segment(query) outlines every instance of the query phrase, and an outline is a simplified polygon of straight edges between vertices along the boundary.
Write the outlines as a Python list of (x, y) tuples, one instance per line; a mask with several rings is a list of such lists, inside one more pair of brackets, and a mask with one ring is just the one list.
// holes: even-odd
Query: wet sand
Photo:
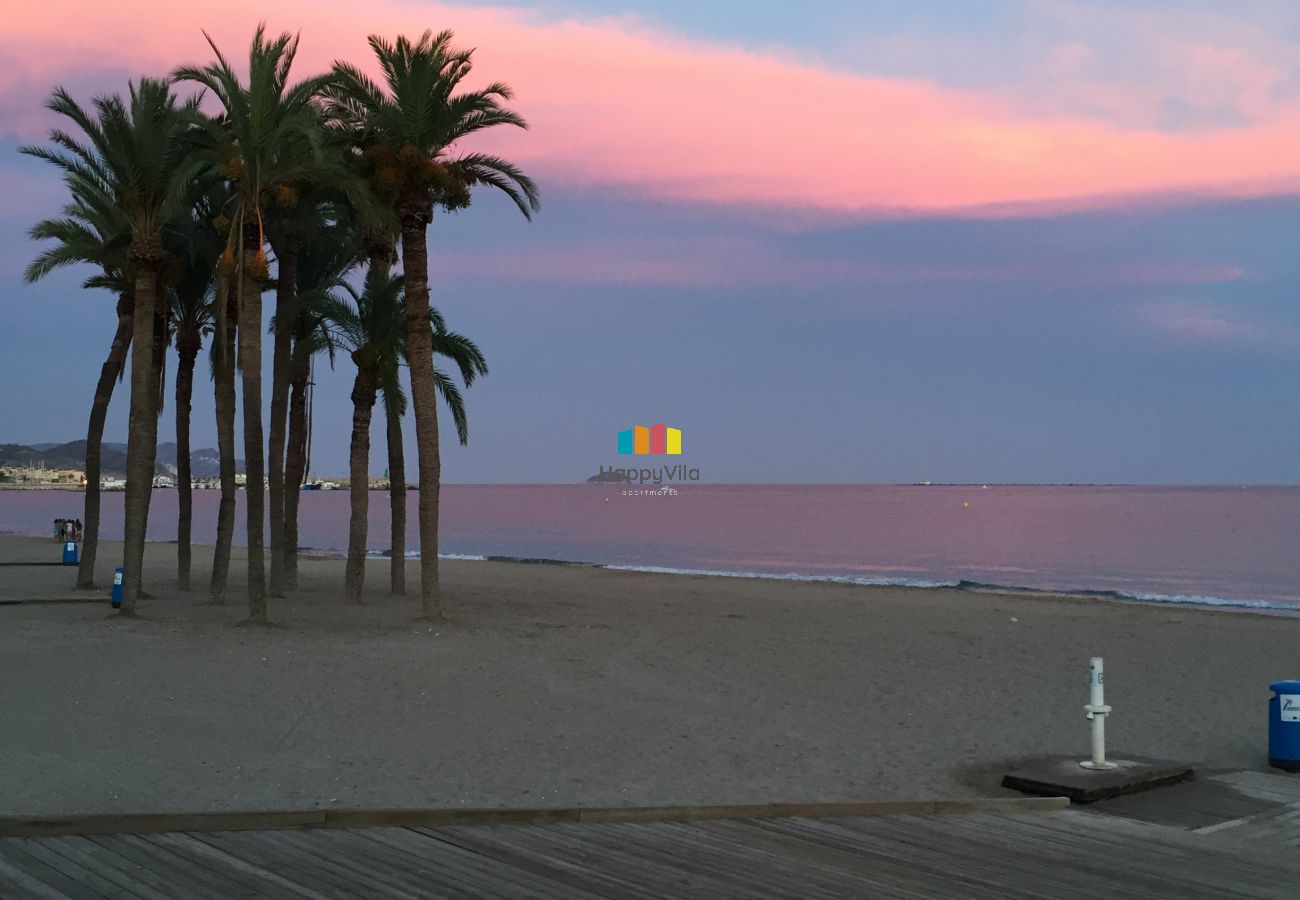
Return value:
[[(411, 596), (386, 596), (387, 559), (371, 562), (364, 606), (349, 606), (342, 596), (342, 560), (303, 559), (299, 592), (270, 602), (274, 628), (240, 627), (242, 552), (235, 551), (230, 606), (205, 606), (206, 589), (184, 594), (175, 589), (174, 545), (149, 546), (142, 617), (132, 622), (110, 614), (107, 587), (119, 545), (101, 547), (98, 602), (0, 604), (0, 815), (309, 808), (688, 804), (919, 799), (1003, 794), (996, 782), (1012, 761), (1054, 753), (1087, 754), (1087, 659), (1106, 656), (1109, 742), (1113, 749), (1226, 769), (1265, 766), (1267, 683), (1300, 674), (1300, 618), (959, 592), (622, 572), (594, 568), (457, 561), (443, 562), (446, 622), (433, 626), (418, 619), (418, 565), (407, 564)], [(0, 600), (78, 598), (71, 568), (0, 565)], [(58, 559), (59, 545), (50, 539), (0, 536), (0, 562)], [(195, 584), (206, 587), (210, 549), (195, 547)]]

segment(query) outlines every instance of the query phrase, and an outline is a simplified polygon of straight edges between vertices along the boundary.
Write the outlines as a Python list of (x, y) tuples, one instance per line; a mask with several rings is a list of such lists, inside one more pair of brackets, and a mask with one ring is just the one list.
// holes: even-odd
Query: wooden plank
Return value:
[[(713, 823), (696, 822), (692, 823), (654, 823), (626, 826), (625, 836), (644, 852), (659, 857), (675, 869), (691, 871), (699, 866), (725, 876), (730, 886), (745, 885), (747, 891), (797, 896), (810, 900), (821, 897), (828, 899), (843, 896), (843, 891), (827, 885), (832, 879), (843, 878), (842, 869), (821, 865), (819, 861), (807, 866), (794, 866), (785, 847), (774, 848), (744, 840), (735, 840), (709, 830), (706, 826)], [(605, 831), (609, 826), (584, 826)], [(731, 823), (743, 827), (744, 823)]]
[[(1037, 869), (1056, 866), (1058, 861), (1039, 847), (1037, 851), (1014, 844), (1000, 844), (995, 836), (988, 836), (994, 844), (966, 840), (967, 835), (950, 836), (936, 835), (926, 822), (910, 819), (891, 821), (888, 828), (864, 821), (862, 828), (853, 828), (849, 821), (825, 822), (806, 820), (789, 820), (761, 825), (799, 839), (831, 844), (851, 851), (855, 848), (881, 857), (910, 860), (914, 866), (912, 880), (921, 872), (944, 888), (942, 892), (963, 895), (994, 892), (1017, 896), (1093, 896), (1100, 885), (1106, 887), (1108, 896), (1141, 899), (1152, 895), (1148, 890), (1129, 887), (1122, 882), (1111, 885), (1105, 876), (1098, 882), (1095, 873), (1087, 871), (1086, 860), (1077, 861), (1052, 880), (1050, 893), (1032, 881), (1031, 873)], [(865, 844), (851, 836), (867, 839)]]
[(1200, 780), (1149, 792), (1129, 795), (1099, 802), (1090, 806), (1089, 811), (1127, 817), (1143, 821), (1189, 829), (1201, 828), (1219, 823), (1248, 817), (1276, 810), (1280, 804), (1243, 793), (1231, 784), (1213, 780)]
[(1290, 804), (1300, 804), (1300, 779), (1290, 775), (1251, 771), (1238, 771), (1211, 776), (1210, 780), (1228, 784), (1243, 792), (1261, 799)]
[[(833, 895), (844, 896), (841, 883), (871, 884), (873, 896), (888, 898), (913, 896), (913, 891), (901, 887), (915, 870), (915, 864), (907, 858), (883, 857), (869, 852), (868, 848), (849, 848), (818, 842), (800, 848), (778, 833), (759, 827), (757, 823), (740, 821), (718, 821), (691, 825), (687, 837), (734, 844), (771, 857), (772, 863), (797, 878), (805, 878)], [(683, 826), (660, 826), (675, 828)]]
[(160, 900), (172, 900), (175, 895), (174, 890), (170, 890), (165, 880), (161, 878), (149, 867), (142, 865), (103, 846), (86, 837), (67, 836), (36, 839), (42, 844), (63, 852), (74, 852), (87, 859), (96, 861), (107, 878), (110, 871), (119, 873), (131, 886), (133, 891), (143, 897), (154, 897)]
[(249, 813), (209, 813), (57, 816), (53, 817), (0, 817), (0, 837), (28, 837), (58, 835), (144, 834), (166, 832), (211, 831), (243, 829), (267, 829), (301, 827), (324, 827), (326, 814), (322, 811), (273, 811)]
[(538, 837), (535, 833), (544, 830), (543, 826), (463, 826), (459, 827), (434, 829), (414, 828), (417, 833), (423, 833), (523, 871), (541, 876), (571, 887), (605, 896), (654, 900), (658, 895), (633, 880), (628, 880), (624, 875), (556, 851), (543, 837)]
[(38, 841), (30, 841), (22, 848), (30, 854), (61, 873), (86, 890), (93, 896), (107, 898), (111, 900), (139, 900), (139, 895), (121, 884), (117, 879), (105, 877), (92, 866), (86, 865), (80, 860), (72, 858)]
[(588, 859), (606, 870), (612, 870), (661, 896), (694, 896), (727, 897), (736, 895), (736, 886), (742, 886), (741, 894), (751, 894), (762, 886), (750, 873), (739, 869), (727, 859), (702, 860), (699, 855), (667, 853), (662, 846), (655, 846), (648, 836), (653, 833), (653, 825), (575, 825), (551, 826), (541, 830), (552, 851), (576, 859)]
[(295, 887), (288, 893), (296, 896), (303, 891), (312, 898), (348, 895), (336, 889), (334, 882), (315, 868), (302, 862), (296, 855), (274, 852), (269, 854), (262, 842), (249, 839), (261, 836), (261, 832), (199, 832), (186, 834), (205, 849), (195, 848), (196, 855), (212, 851), (214, 859), (220, 859), (255, 876), (262, 872), (270, 872), (272, 883), (283, 886), (285, 882)]
[(285, 878), (296, 879), (321, 895), (338, 897), (367, 896), (374, 893), (373, 884), (347, 866), (320, 857), (304, 850), (289, 839), (296, 832), (285, 830), (262, 832), (223, 832), (204, 836), (204, 840), (268, 868), (274, 865)]
[(476, 889), (472, 882), (462, 882), (442, 871), (437, 865), (399, 868), (381, 864), (384, 854), (378, 852), (374, 845), (348, 830), (327, 830), (315, 832), (283, 832), (285, 842), (318, 859), (322, 860), (336, 872), (347, 872), (352, 880), (359, 882), (368, 892), (385, 896), (417, 898), (427, 897), (435, 891), (453, 894), (473, 893)]
[(1256, 851), (1300, 847), (1300, 806), (1284, 806), (1269, 814), (1231, 821), (1200, 829), (1195, 833), (1212, 838), (1216, 846), (1228, 846), (1248, 848)]
[[(540, 828), (515, 828), (510, 830), (509, 840), (517, 846), (527, 846), (553, 862), (561, 862), (575, 868), (584, 868), (597, 871), (626, 885), (634, 885), (638, 896), (681, 898), (718, 895), (716, 888), (709, 890), (711, 880), (698, 878), (694, 873), (674, 872), (671, 878), (662, 877), (663, 865), (657, 871), (653, 863), (647, 865), (631, 847), (604, 844), (591, 840), (592, 835), (613, 830), (616, 826), (586, 826), (567, 824)], [(629, 888), (620, 888), (620, 896), (630, 895)]]
[(183, 861), (197, 871), (206, 871), (231, 886), (225, 889), (232, 894), (247, 897), (263, 897), (266, 886), (262, 880), (242, 867), (228, 865), (226, 861), (215, 858), (196, 849), (200, 843), (188, 835), (147, 834), (133, 838)]
[(23, 847), (30, 853), (102, 897), (142, 900), (147, 896), (136, 888), (136, 881), (114, 866), (105, 866), (103, 862), (77, 848), (70, 848), (56, 844), (48, 840), (33, 839), (26, 842)]
[(444, 875), (454, 876), (464, 883), (474, 884), (491, 896), (525, 896), (567, 898), (586, 900), (599, 896), (531, 872), (527, 872), (495, 859), (467, 850), (456, 845), (406, 828), (379, 828), (375, 829), (361, 829), (355, 832), (359, 837), (403, 854), (416, 865), (428, 866), (431, 860)]
[(940, 833), (940, 821), (928, 822), (930, 835), (962, 852), (988, 852), (989, 858), (1017, 866), (1037, 858), (1091, 879), (1094, 884), (1113, 884), (1121, 890), (1140, 889), (1136, 896), (1196, 895), (1257, 897), (1270, 895), (1271, 885), (1300, 877), (1296, 864), (1280, 865), (1257, 854), (1228, 853), (1183, 831), (1086, 813), (1048, 817), (1022, 817), (996, 820), (993, 827), (975, 830), (975, 823), (963, 822), (955, 840)]
[(460, 897), (479, 897), (494, 896), (490, 889), (491, 879), (478, 872), (465, 872), (466, 867), (453, 857), (457, 849), (418, 837), (423, 852), (416, 853), (396, 845), (374, 833), (395, 831), (407, 833), (405, 829), (381, 828), (332, 831), (351, 842), (350, 853), (362, 856), (382, 870), (395, 872), (424, 891), (431, 892), (436, 887), (439, 892)]
[[(867, 877), (872, 886), (887, 882), (909, 895), (1036, 898), (1044, 896), (1035, 886), (1025, 884), (1021, 878), (1008, 879), (995, 860), (985, 860), (978, 854), (964, 854), (961, 847), (944, 847), (923, 831), (919, 833), (907, 827), (914, 817), (889, 820), (890, 827), (859, 831), (848, 827), (849, 819), (826, 824), (815, 820), (782, 820), (752, 824), (756, 829), (769, 830), (797, 845), (802, 844), (835, 849), (868, 862), (870, 867)], [(1073, 896), (1058, 884), (1052, 897)], [(803, 855), (807, 851), (793, 851)]]
[(57, 868), (48, 864), (38, 856), (31, 853), (27, 841), (0, 841), (0, 858), (26, 873), (28, 877), (42, 883), (55, 890), (63, 897), (78, 900), (82, 898), (96, 898), (101, 896), (79, 884), (76, 880)]
[(164, 880), (175, 896), (220, 899), (233, 896), (247, 896), (247, 884), (225, 878), (219, 873), (149, 842), (142, 837), (131, 835), (117, 835), (109, 836), (91, 835), (88, 839), (153, 871)]
[(265, 891), (267, 896), (298, 897), (313, 898), (319, 896), (292, 880), (263, 867), (249, 862), (207, 843), (202, 834), (161, 834), (152, 836), (156, 842), (166, 845), (174, 841), (186, 840), (186, 851), (188, 855), (208, 859), (214, 865), (240, 872), (259, 885), (259, 890)]
[(129, 834), (254, 830), (279, 830), (295, 828), (352, 828), (378, 826), (427, 827), (474, 824), (537, 824), (555, 822), (689, 821), (707, 819), (741, 819), (771, 817), (812, 817), (869, 816), (962, 811), (1045, 811), (1063, 808), (1069, 803), (1062, 798), (1025, 797), (1021, 798), (975, 798), (970, 800), (689, 806), (450, 809), (393, 809), (280, 811), (39, 817), (0, 817), (0, 837), (23, 837), (53, 835)]
[(30, 874), (25, 870), (10, 862), (0, 855), (0, 890), (0, 896), (17, 900), (65, 900), (66, 895)]

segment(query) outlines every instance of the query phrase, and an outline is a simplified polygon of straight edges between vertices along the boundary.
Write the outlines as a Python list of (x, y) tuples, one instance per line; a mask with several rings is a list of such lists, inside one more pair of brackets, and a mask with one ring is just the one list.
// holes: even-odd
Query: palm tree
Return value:
[(88, 191), (87, 185), (65, 178), (65, 182), (74, 193), (73, 200), (62, 208), (62, 218), (42, 220), (28, 232), (33, 239), (54, 241), (55, 245), (42, 251), (25, 271), (25, 281), (33, 283), (59, 268), (79, 264), (89, 264), (100, 271), (84, 280), (83, 287), (109, 290), (116, 295), (117, 326), (94, 393), (87, 429), (85, 452), (86, 481), (83, 520), (83, 539), (76, 584), (78, 589), (93, 589), (100, 515), (101, 449), (106, 418), (115, 385), (121, 378), (131, 341), (134, 297), (127, 253), (130, 240), (129, 227), (111, 198), (97, 186)]
[[(405, 596), (406, 510), (407, 490), (402, 422), (407, 407), (406, 396), (400, 391), (384, 391), (390, 510), (390, 594), (398, 596)], [(364, 237), (370, 273), (380, 272), (387, 276), (396, 260), (397, 230), (389, 227), (380, 227), (369, 231)]]
[(214, 284), (222, 239), (213, 223), (213, 201), (209, 196), (169, 232), (175, 245), (174, 256), (177, 270), (170, 297), (171, 322), (178, 356), (175, 391), (176, 422), (178, 515), (178, 585), (181, 590), (189, 591), (191, 582), (192, 489), (190, 430), (194, 368), (205, 336), (211, 333), (215, 325)]
[(144, 548), (157, 436), (158, 381), (154, 358), (160, 269), (167, 256), (163, 241), (163, 225), (184, 208), (186, 183), (192, 175), (186, 155), (180, 152), (181, 138), (197, 111), (196, 100), (179, 106), (166, 81), (144, 78), (136, 85), (131, 83), (127, 102), (117, 94), (94, 99), (94, 115), (77, 104), (66, 91), (57, 88), (46, 107), (72, 121), (86, 135), (87, 146), (59, 130), (51, 133), (51, 141), (62, 149), (25, 148), (25, 152), (60, 166), (75, 195), (111, 195), (131, 233), (127, 257), (134, 269), (134, 301), (132, 315), (131, 410), (128, 432), (123, 615), (133, 615), (141, 584)]
[[(297, 289), (293, 305), (286, 311), (278, 310), (273, 325), (277, 333), (286, 326), (292, 337), (289, 367), (290, 399), (288, 413), (288, 435), (286, 444), (284, 522), (284, 578), (286, 588), (293, 591), (297, 586), (299, 493), (306, 474), (309, 440), (312, 360), (317, 353), (328, 352), (333, 363), (333, 348), (327, 323), (319, 309), (319, 302), (333, 291), (342, 289), (345, 277), (358, 263), (360, 253), (359, 232), (345, 215), (327, 216), (308, 242), (299, 248), (296, 261)], [(334, 212), (341, 213), (345, 208), (339, 207)]]
[(325, 301), (323, 309), (337, 343), (349, 352), (357, 369), (351, 396), (354, 411), (350, 445), (350, 482), (351, 512), (345, 582), (348, 598), (354, 602), (360, 602), (364, 578), (368, 516), (370, 424), (378, 391), (382, 387), (386, 395), (398, 391), (399, 366), (405, 342), (401, 279), (372, 269), (361, 293), (345, 282), (344, 287), (352, 302), (333, 297)]
[[(321, 304), (337, 345), (349, 351), (357, 369), (352, 395), (354, 410), (350, 450), (350, 478), (351, 512), (348, 555), (345, 579), (349, 599), (359, 603), (363, 586), (367, 546), (370, 426), (378, 391), (384, 391), (386, 407), (399, 414), (405, 403), (400, 384), (400, 366), (406, 341), (402, 275), (390, 276), (382, 268), (370, 271), (362, 292), (347, 284), (343, 286), (351, 302), (332, 295)], [(463, 336), (447, 330), (441, 316), (434, 311), (432, 343), (458, 365), (467, 386), (488, 369), (479, 347)], [(449, 405), (462, 444), (469, 439), (463, 398), (453, 380), (441, 372), (435, 372), (437, 389)]]
[[(354, 198), (364, 201), (364, 209), (354, 209), (346, 194), (339, 191), (337, 183), (311, 188), (290, 206), (276, 204), (267, 216), (267, 235), (277, 262), (275, 322), (283, 322), (285, 327), (272, 326), (274, 344), (268, 474), (270, 487), (271, 541), (271, 594), (282, 595), (287, 587), (296, 586), (296, 542), (291, 555), (288, 546), (290, 493), (298, 490), (301, 482), (288, 483), (286, 423), (293, 383), (292, 347), (295, 341), (295, 321), (284, 311), (293, 309), (300, 282), (298, 272), (303, 254), (313, 252), (313, 245), (325, 240), (343, 243), (325, 252), (336, 259), (340, 249), (352, 254), (347, 267), (355, 263), (357, 224), (386, 214), (366, 192), (365, 181), (354, 170), (343, 176), (350, 184)], [(329, 131), (325, 152), (344, 161), (348, 150), (337, 131)], [(309, 281), (320, 278), (320, 271), (308, 273)], [(297, 515), (296, 496), (292, 512)]]
[(225, 602), (236, 513), (237, 492), (236, 475), (235, 424), (236, 395), (235, 382), (235, 360), (238, 313), (236, 293), (232, 284), (235, 264), (232, 253), (227, 249), (220, 258), (214, 297), (214, 339), (211, 346), (210, 360), (214, 390), (214, 403), (218, 445), (220, 494), (213, 564), (209, 587), (209, 604), (220, 605)]
[(405, 595), (406, 507), (407, 492), (402, 423), (407, 404), (405, 395), (399, 391), (385, 391), (384, 396), (390, 508), (390, 593), (399, 596)]
[(516, 167), (500, 157), (479, 153), (452, 155), (457, 142), (498, 124), (526, 128), (523, 118), (501, 104), (512, 96), (508, 86), (496, 82), (480, 90), (456, 92), (472, 68), (472, 52), (453, 49), (451, 32), (426, 33), (414, 43), (402, 36), (393, 43), (373, 34), (368, 38), (384, 76), (386, 90), (365, 76), (356, 66), (340, 61), (334, 64), (336, 82), (328, 88), (331, 111), (354, 135), (375, 191), (391, 205), (400, 223), (406, 300), (406, 325), (412, 396), (416, 424), (420, 494), (421, 591), (424, 615), (431, 620), (441, 616), (438, 588), (438, 499), (440, 468), (436, 378), (433, 361), (426, 234), (435, 208), (454, 209), (468, 206), (472, 187), (482, 184), (499, 189), (512, 199), (527, 219), (539, 208), (535, 184)]
[[(195, 82), (210, 91), (223, 110), (199, 145), (199, 156), (226, 179), (232, 190), (230, 245), (237, 275), (234, 282), (238, 312), (239, 367), (242, 374), (247, 517), (249, 619), (257, 624), (267, 622), (264, 538), (266, 472), (262, 415), (262, 315), (261, 290), (269, 278), (266, 250), (267, 219), (272, 209), (293, 207), (308, 186), (332, 186), (364, 205), (361, 186), (340, 157), (325, 152), (326, 141), (315, 99), (330, 80), (323, 75), (291, 84), (289, 78), (299, 40), (286, 32), (268, 41), (263, 24), (258, 26), (250, 47), (248, 81), (245, 85), (209, 36), (208, 42), (217, 60), (205, 67), (183, 67), (173, 72), (173, 80)], [(279, 508), (282, 483), (278, 476), (272, 486)]]

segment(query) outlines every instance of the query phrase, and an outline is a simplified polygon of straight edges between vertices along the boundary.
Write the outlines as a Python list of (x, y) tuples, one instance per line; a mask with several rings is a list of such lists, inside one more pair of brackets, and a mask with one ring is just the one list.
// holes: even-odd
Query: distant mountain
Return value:
[[(42, 466), (54, 469), (84, 469), (86, 441), (80, 440), (60, 444), (46, 443), (30, 445), (0, 444), (0, 466)], [(126, 464), (126, 443), (104, 442), (101, 446), (101, 470), (104, 475), (124, 477)], [(192, 477), (217, 477), (219, 473), (219, 452), (213, 448), (205, 448), (190, 451)], [(175, 475), (177, 466), (177, 447), (172, 441), (158, 444), (155, 471), (159, 474)], [(244, 460), (236, 459), (236, 471), (243, 473)]]
[[(190, 451), (192, 477), (218, 477), (220, 473), (220, 460), (218, 448), (203, 448)], [(170, 474), (175, 474), (178, 459), (176, 443), (171, 442), (158, 444), (156, 462), (158, 470)], [(244, 473), (244, 461), (237, 458), (235, 462), (237, 473)]]

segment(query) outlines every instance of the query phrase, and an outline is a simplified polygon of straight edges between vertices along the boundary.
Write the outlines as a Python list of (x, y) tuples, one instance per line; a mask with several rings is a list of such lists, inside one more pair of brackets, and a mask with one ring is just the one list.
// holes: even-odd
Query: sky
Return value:
[[(230, 57), (242, 56), (257, 21), (302, 35), (296, 75), (313, 75), (341, 57), (371, 69), (365, 37), (448, 29), (475, 52), (474, 82), (508, 81), (530, 130), (482, 136), (464, 149), (496, 151), (517, 162), (541, 184), (544, 208), (530, 224), (502, 197), (481, 193), (468, 211), (436, 217), (429, 233), (433, 304), (485, 350), (492, 372), (468, 391), (470, 446), (443, 445), (447, 482), (571, 482), (618, 463), (616, 431), (661, 421), (683, 430), (683, 458), (707, 482), (997, 482), (1300, 483), (1300, 96), (1300, 6), (1286, 0), (1243, 0), (1230, 6), (1197, 0), (963, 0), (791, 3), (579, 0), (491, 5), (392, 0), (188, 3), (165, 9), (137, 0), (116, 3), (50, 1), (6, 11), (0, 56), (0, 442), (79, 440), (115, 322), (112, 296), (79, 288), (84, 272), (68, 271), (27, 286), (21, 272), (40, 247), (25, 236), (34, 221), (56, 213), (64, 195), (49, 167), (17, 153), (55, 124), (41, 103), (57, 83), (81, 99), (125, 89), (129, 79), (211, 59), (204, 28)], [(344, 358), (318, 375), (314, 470), (346, 472), (352, 364)], [(215, 445), (209, 382), (196, 380), (195, 446)], [(125, 389), (111, 407), (107, 439), (125, 440)], [(382, 425), (375, 425), (372, 470), (383, 471)]]

